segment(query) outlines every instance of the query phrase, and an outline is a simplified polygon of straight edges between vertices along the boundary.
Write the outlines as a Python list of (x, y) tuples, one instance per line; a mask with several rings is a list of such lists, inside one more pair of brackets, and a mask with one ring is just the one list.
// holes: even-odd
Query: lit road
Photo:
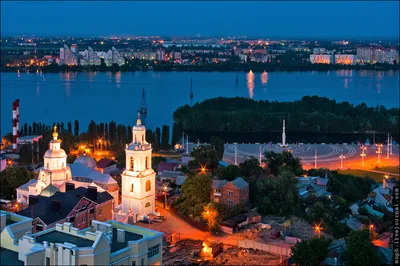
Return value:
[[(357, 145), (343, 144), (335, 144), (327, 143), (325, 144), (289, 144), (288, 148), (294, 157), (299, 157), (302, 161), (303, 166), (305, 169), (314, 168), (315, 162), (315, 152), (317, 152), (317, 168), (322, 167), (332, 169), (340, 169), (341, 165), (340, 155), (343, 154), (343, 169), (371, 169), (377, 166), (394, 166), (399, 164), (399, 145), (393, 145), (393, 155), (389, 155), (389, 159), (387, 159), (387, 146), (383, 146), (380, 157), (380, 164), (378, 161), (377, 147), (373, 145), (368, 145), (365, 151), (364, 166), (362, 164), (361, 148)], [(235, 163), (235, 145), (237, 145), (237, 163), (243, 162), (245, 160), (252, 157), (259, 158), (260, 154), (260, 146), (262, 154), (267, 151), (282, 152), (284, 149), (277, 144), (243, 144), (225, 144), (224, 156), (223, 160), (231, 164)], [(189, 150), (192, 150), (197, 144), (189, 144)]]

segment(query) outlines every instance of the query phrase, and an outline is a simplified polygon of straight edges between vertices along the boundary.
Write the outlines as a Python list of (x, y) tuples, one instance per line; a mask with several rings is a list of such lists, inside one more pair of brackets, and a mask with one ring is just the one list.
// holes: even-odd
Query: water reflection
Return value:
[(40, 94), (40, 83), (38, 82), (36, 82), (36, 95), (39, 96)]
[(115, 75), (115, 81), (117, 89), (120, 89), (121, 83), (120, 85), (121, 81), (121, 72), (116, 72)]
[(249, 91), (249, 96), (252, 100), (254, 93), (254, 74), (251, 69), (247, 75), (246, 74), (247, 83), (247, 87)]
[(65, 91), (67, 98), (70, 98), (71, 84), (70, 79), (71, 81), (71, 72), (66, 72), (64, 76), (65, 77), (65, 81), (64, 85)]
[(261, 75), (261, 80), (262, 84), (266, 85), (268, 81), (268, 74), (265, 70)]
[(18, 68), (17, 73), (17, 77), (20, 78), (20, 70)]

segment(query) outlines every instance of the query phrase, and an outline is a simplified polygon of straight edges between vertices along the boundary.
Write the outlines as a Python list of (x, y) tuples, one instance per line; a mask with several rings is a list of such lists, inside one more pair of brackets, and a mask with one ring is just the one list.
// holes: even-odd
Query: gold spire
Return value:
[(53, 139), (56, 140), (57, 140), (58, 136), (57, 130), (57, 126), (55, 124), (53, 129), (54, 131), (52, 135), (53, 135)]
[(139, 110), (138, 113), (137, 125), (141, 125), (140, 112)]

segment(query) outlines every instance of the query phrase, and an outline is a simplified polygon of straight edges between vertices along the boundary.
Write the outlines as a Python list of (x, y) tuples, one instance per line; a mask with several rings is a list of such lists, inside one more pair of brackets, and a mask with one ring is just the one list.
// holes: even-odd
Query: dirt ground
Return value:
[[(278, 265), (281, 259), (279, 255), (275, 255), (264, 251), (259, 251), (239, 248), (235, 246), (228, 245), (224, 245), (224, 251), (211, 261), (206, 261), (200, 265)], [(191, 265), (187, 260), (191, 252), (200, 250), (202, 246), (203, 241), (199, 240), (186, 239), (179, 241), (172, 247), (167, 250), (163, 253), (163, 265)]]

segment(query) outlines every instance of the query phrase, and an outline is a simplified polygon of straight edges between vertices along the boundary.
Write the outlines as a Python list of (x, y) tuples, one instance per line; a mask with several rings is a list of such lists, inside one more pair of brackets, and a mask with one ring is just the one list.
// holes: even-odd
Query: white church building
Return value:
[(146, 130), (145, 126), (141, 124), (140, 114), (138, 114), (137, 124), (132, 129), (132, 142), (126, 145), (125, 151), (126, 155), (126, 167), (121, 176), (121, 180), (122, 186), (121, 190), (122, 194), (122, 200), (121, 205), (117, 206), (115, 214), (117, 220), (130, 223), (135, 222), (150, 214), (157, 214), (155, 211), (155, 178), (156, 174), (151, 167), (152, 153), (152, 145), (146, 142)]
[[(67, 165), (67, 156), (65, 152), (61, 147), (61, 141), (58, 137), (57, 129), (54, 125), (53, 140), (50, 141), (49, 149), (44, 153), (44, 166), (39, 169), (38, 179), (32, 179), (17, 189), (17, 200), (24, 204), (29, 204), (29, 195), (37, 195), (48, 196), (49, 190), (53, 191), (49, 194), (53, 194), (58, 191), (63, 192), (66, 190), (65, 185), (66, 182), (75, 184), (75, 188), (92, 186), (97, 187), (99, 192), (107, 191), (113, 196), (115, 205), (119, 205), (119, 187), (117, 181), (107, 174), (103, 174), (96, 170), (95, 171), (96, 164), (95, 160), (88, 156), (84, 155), (77, 158), (73, 164)], [(47, 194), (42, 194), (42, 192)]]

